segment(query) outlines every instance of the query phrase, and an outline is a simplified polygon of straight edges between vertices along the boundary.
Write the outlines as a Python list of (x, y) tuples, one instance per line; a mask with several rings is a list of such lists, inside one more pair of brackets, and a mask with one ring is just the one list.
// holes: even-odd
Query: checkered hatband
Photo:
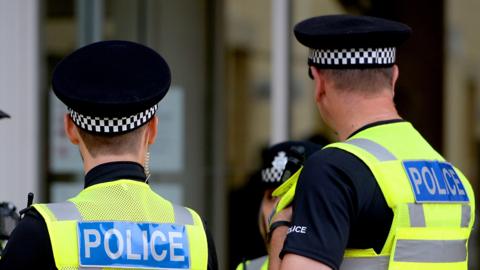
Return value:
[(282, 151), (277, 154), (272, 162), (272, 167), (266, 168), (261, 171), (262, 181), (268, 183), (272, 183), (279, 182), (281, 181), (281, 177), (285, 169), (285, 167), (288, 161), (288, 157), (287, 157), (285, 152)]
[(97, 117), (81, 114), (77, 112), (70, 108), (68, 110), (73, 121), (76, 125), (83, 129), (91, 132), (100, 133), (112, 134), (126, 132), (137, 128), (141, 126), (150, 120), (154, 116), (157, 109), (159, 108), (157, 104), (152, 107), (144, 111), (134, 115), (119, 118), (113, 117)]
[(359, 67), (389, 66), (395, 64), (395, 55), (396, 51), (395, 47), (387, 47), (385, 48), (362, 48), (340, 49), (310, 49), (309, 58), (309, 63), (317, 66), (324, 67), (338, 68), (347, 67), (356, 68), (354, 67)]

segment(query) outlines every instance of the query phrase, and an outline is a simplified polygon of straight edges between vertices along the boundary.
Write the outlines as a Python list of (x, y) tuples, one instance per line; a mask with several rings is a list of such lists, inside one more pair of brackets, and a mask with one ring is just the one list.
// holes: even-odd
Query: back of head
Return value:
[(119, 134), (108, 134), (94, 133), (86, 131), (82, 129), (78, 129), (79, 134), (89, 152), (92, 157), (96, 157), (107, 154), (112, 155), (122, 155), (134, 153), (140, 149), (143, 137), (142, 134), (145, 130), (145, 126), (142, 126), (136, 129)]
[(78, 129), (81, 137), (89, 151), (93, 156), (104, 153), (121, 154), (138, 149), (145, 126), (154, 116), (158, 107), (157, 103), (165, 96), (170, 86), (171, 79), (170, 70), (164, 59), (155, 51), (145, 46), (133, 42), (113, 40), (97, 42), (78, 49), (63, 59), (55, 68), (52, 81), (52, 88), (57, 97), (68, 107), (69, 116)]
[(347, 92), (353, 92), (366, 95), (374, 94), (386, 89), (391, 90), (393, 78), (393, 72), (392, 67), (387, 67), (383, 68), (357, 69), (322, 69), (321, 72), (330, 80), (334, 87), (336, 89)]

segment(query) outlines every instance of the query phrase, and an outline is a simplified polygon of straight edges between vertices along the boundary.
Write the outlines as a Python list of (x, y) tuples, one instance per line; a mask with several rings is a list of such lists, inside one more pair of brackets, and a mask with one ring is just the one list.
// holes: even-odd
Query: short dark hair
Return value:
[(384, 89), (388, 89), (392, 87), (391, 82), (392, 82), (393, 70), (391, 66), (387, 68), (356, 69), (322, 69), (321, 71), (333, 82), (336, 89), (347, 91), (362, 91), (365, 93), (374, 93)]
[(141, 144), (141, 138), (140, 134), (145, 130), (147, 124), (146, 124), (134, 130), (120, 134), (114, 134), (92, 133), (79, 128), (78, 127), (79, 134), (85, 144), (87, 149), (92, 157), (104, 154), (110, 154), (119, 155), (123, 154), (134, 153), (140, 148)]

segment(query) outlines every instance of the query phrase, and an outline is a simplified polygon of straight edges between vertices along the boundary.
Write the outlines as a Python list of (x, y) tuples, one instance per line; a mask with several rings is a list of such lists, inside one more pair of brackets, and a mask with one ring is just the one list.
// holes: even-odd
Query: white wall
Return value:
[(0, 120), (0, 201), (11, 201), (20, 209), (26, 207), (26, 197), (28, 192), (32, 191), (38, 194), (40, 181), (39, 172), (39, 111), (39, 37), (38, 33), (39, 23), (39, 0), (21, 0), (17, 1), (5, 0), (0, 0), (0, 109), (10, 114), (12, 118)]

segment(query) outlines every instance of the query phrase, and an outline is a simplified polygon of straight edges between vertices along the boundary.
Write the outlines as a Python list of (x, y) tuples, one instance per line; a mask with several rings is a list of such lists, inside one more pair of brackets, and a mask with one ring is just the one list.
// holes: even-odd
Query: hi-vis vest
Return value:
[(252, 260), (248, 260), (239, 264), (236, 268), (236, 270), (268, 270), (268, 263), (269, 265), (268, 255), (266, 255)]
[(206, 236), (201, 219), (193, 210), (172, 204), (152, 191), (148, 185), (141, 182), (129, 180), (118, 180), (111, 182), (97, 184), (86, 188), (75, 197), (61, 203), (43, 204), (37, 204), (33, 205), (45, 220), (51, 241), (55, 263), (59, 270), (90, 269), (200, 269), (207, 269), (208, 255), (208, 246)]
[(438, 154), (408, 122), (399, 122), (372, 127), (358, 133), (344, 142), (331, 144), (326, 146), (339, 148), (349, 152), (361, 159), (370, 169), (375, 177), (385, 197), (387, 203), (394, 213), (393, 222), (385, 244), (380, 254), (376, 254), (373, 249), (361, 250), (346, 250), (341, 270), (466, 270), (468, 257), (467, 248), (468, 240), (474, 220), (474, 196), (472, 188), (463, 174), (446, 161)]

